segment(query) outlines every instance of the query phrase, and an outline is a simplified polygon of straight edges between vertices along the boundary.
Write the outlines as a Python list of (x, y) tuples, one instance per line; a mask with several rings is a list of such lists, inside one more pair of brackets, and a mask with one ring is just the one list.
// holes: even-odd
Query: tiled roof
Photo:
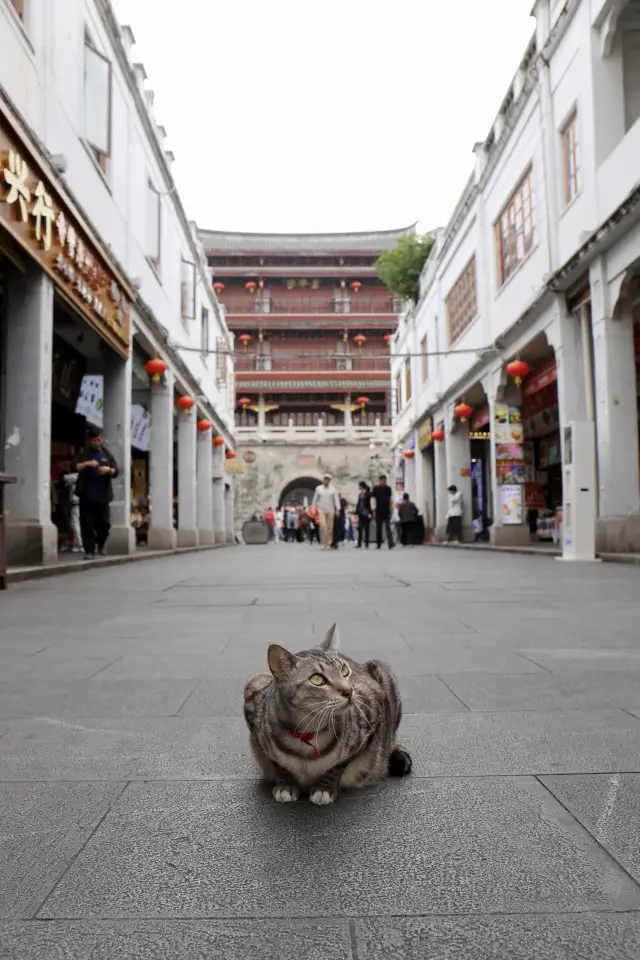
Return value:
[(200, 241), (209, 253), (299, 253), (377, 253), (393, 247), (399, 238), (414, 233), (416, 223), (406, 227), (387, 231), (307, 234), (282, 234), (248, 233), (199, 230), (198, 235)]

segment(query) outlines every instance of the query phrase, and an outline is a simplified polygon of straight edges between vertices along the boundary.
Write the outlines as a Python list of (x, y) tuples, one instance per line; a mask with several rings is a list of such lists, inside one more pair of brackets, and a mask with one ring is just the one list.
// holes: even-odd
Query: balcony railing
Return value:
[(235, 374), (246, 372), (299, 372), (303, 373), (316, 372), (343, 372), (347, 371), (360, 373), (383, 372), (390, 375), (390, 362), (388, 358), (377, 356), (369, 357), (365, 354), (298, 357), (287, 355), (258, 356), (237, 351), (235, 358)]
[(321, 298), (316, 297), (300, 298), (257, 297), (253, 296), (241, 297), (225, 297), (222, 293), (221, 298), (229, 316), (263, 314), (289, 315), (302, 314), (353, 314), (398, 315), (405, 309), (406, 301), (398, 298), (378, 299), (367, 299), (358, 295), (351, 297), (337, 298), (333, 297)]
[(247, 442), (318, 443), (325, 443), (338, 440), (343, 442), (362, 443), (390, 443), (392, 436), (392, 427), (377, 423), (372, 426), (348, 426), (343, 425), (327, 426), (323, 424), (312, 426), (294, 426), (292, 419), (288, 426), (256, 425), (235, 428), (235, 434), (239, 443)]

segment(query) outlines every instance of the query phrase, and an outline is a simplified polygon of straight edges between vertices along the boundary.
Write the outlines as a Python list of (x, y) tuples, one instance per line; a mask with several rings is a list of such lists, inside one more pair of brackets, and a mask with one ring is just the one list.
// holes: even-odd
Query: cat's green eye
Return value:
[(316, 686), (321, 686), (326, 684), (326, 678), (322, 674), (316, 673), (309, 678), (311, 683)]
[(347, 664), (343, 663), (341, 667), (341, 673), (343, 677), (347, 677), (350, 673), (350, 669)]

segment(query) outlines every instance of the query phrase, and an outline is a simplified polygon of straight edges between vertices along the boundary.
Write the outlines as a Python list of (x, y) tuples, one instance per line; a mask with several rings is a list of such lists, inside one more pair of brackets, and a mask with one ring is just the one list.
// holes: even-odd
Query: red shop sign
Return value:
[(474, 412), (470, 424), (470, 430), (473, 432), (479, 431), (483, 427), (490, 423), (490, 413), (489, 406), (486, 405)]
[(557, 370), (555, 357), (542, 367), (532, 373), (527, 379), (524, 386), (523, 393), (525, 397), (531, 396), (553, 383), (557, 380)]

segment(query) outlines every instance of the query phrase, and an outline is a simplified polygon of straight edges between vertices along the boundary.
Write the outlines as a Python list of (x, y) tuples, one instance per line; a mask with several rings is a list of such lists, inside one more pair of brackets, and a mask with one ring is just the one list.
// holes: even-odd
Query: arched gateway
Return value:
[(319, 478), (303, 477), (298, 477), (286, 485), (281, 492), (279, 500), (279, 505), (281, 508), (287, 506), (302, 506), (307, 505), (311, 502), (315, 489), (321, 482)]

